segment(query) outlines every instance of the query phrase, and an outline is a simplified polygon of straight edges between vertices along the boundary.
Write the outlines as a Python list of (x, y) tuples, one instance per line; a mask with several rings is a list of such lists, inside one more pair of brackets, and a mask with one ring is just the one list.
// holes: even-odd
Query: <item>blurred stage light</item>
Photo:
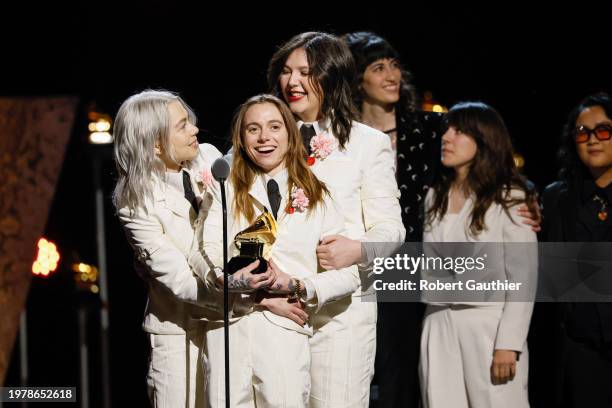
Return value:
[(108, 132), (92, 132), (89, 136), (89, 142), (92, 144), (109, 144), (113, 142), (113, 136)]
[(60, 259), (60, 255), (55, 244), (42, 237), (38, 242), (38, 252), (37, 257), (32, 266), (32, 271), (34, 275), (46, 277), (56, 270)]
[(112, 121), (109, 115), (102, 113), (94, 111), (90, 111), (88, 115), (89, 121), (90, 121), (88, 127), (90, 133), (89, 136), (89, 143), (94, 144), (109, 144), (113, 142), (113, 137), (110, 131), (112, 125)]
[(513, 155), (514, 163), (515, 161), (515, 166), (520, 170), (522, 170), (525, 164), (525, 160), (523, 156), (522, 155), (518, 153), (514, 153)]
[(99, 287), (97, 286), (98, 276), (98, 270), (95, 266), (83, 263), (76, 263), (72, 265), (72, 269), (75, 273), (74, 278), (76, 283), (79, 288), (83, 290), (90, 291), (96, 294), (99, 292)]
[(434, 104), (431, 111), (439, 113), (443, 113), (448, 111), (446, 108), (441, 105), (437, 104)]
[(444, 113), (448, 111), (448, 109), (434, 100), (432, 92), (428, 91), (424, 93), (422, 105), (421, 107), (423, 111), (427, 112), (431, 112)]

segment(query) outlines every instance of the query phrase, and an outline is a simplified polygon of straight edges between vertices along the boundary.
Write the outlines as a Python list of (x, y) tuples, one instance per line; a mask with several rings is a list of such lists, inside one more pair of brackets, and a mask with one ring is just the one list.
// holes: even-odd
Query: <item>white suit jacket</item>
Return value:
[(213, 161), (222, 155), (213, 145), (201, 144), (199, 155), (186, 168), (190, 175), (196, 197), (200, 205), (200, 211), (197, 215), (181, 192), (161, 181), (156, 181), (153, 193), (153, 199), (146, 202), (144, 206), (131, 213), (127, 207), (119, 208), (118, 214), (126, 236), (136, 255), (135, 267), (147, 284), (148, 298), (143, 327), (148, 332), (158, 334), (182, 334), (185, 329), (195, 326), (199, 321), (191, 318), (202, 314), (201, 307), (210, 299), (209, 292), (217, 289), (196, 278), (191, 265), (203, 265), (195, 232), (202, 225), (211, 201), (210, 193), (204, 184), (197, 181), (199, 172), (209, 168)]
[[(439, 218), (434, 220), (431, 226), (424, 226), (423, 242), (483, 242), (483, 247), (479, 249), (479, 245), (475, 245), (474, 250), (479, 251), (484, 250), (486, 243), (536, 243), (537, 238), (531, 227), (522, 223), (522, 219), (518, 214), (516, 205), (509, 209), (512, 219), (508, 217), (502, 206), (495, 203), (487, 210), (484, 221), (487, 228), (475, 237), (468, 233), (473, 205), (473, 198), (469, 197), (452, 224), (442, 228)], [(535, 290), (538, 264), (537, 245), (489, 245), (486, 251), (493, 250), (497, 253), (486, 261), (486, 275), (482, 280), (497, 279), (506, 279), (517, 282), (522, 282)], [(525, 301), (525, 294), (518, 295), (508, 290), (505, 294), (505, 301), (497, 302), (458, 302), (478, 307), (497, 305), (503, 307), (502, 313), (495, 342), (495, 349), (515, 350), (520, 352), (525, 344), (534, 303)], [(431, 208), (434, 196), (434, 189), (429, 189), (425, 202), (426, 210)], [(514, 189), (510, 194), (516, 198), (524, 198), (524, 192)], [(426, 256), (436, 256), (431, 252), (434, 246), (424, 246)], [(426, 303), (439, 304), (441, 303), (428, 301), (426, 295), (422, 300)], [(425, 270), (422, 278), (427, 278)], [(512, 301), (514, 296), (516, 301)]]
[[(333, 234), (346, 235), (343, 217), (330, 196), (325, 197), (324, 204), (303, 212), (296, 211), (291, 215), (284, 211), (287, 204), (286, 192), (281, 192), (282, 199), (277, 217), (277, 236), (269, 254), (282, 271), (296, 278), (309, 280), (315, 289), (317, 297), (316, 310), (335, 300), (352, 294), (360, 285), (357, 267), (353, 266), (339, 270), (324, 271), (319, 268), (316, 253), (316, 247), (322, 237)], [(220, 189), (216, 189), (214, 199), (204, 225), (204, 252), (214, 266), (223, 267), (222, 240), (222, 213)], [(228, 209), (228, 259), (240, 253), (233, 242), (235, 235), (250, 225), (244, 217), (237, 220), (232, 216), (232, 206), (234, 195), (232, 185), (226, 185)], [(260, 215), (265, 208), (270, 208), (265, 185), (259, 175), (248, 193), (255, 199), (255, 215)], [(312, 335), (312, 326), (301, 327), (287, 318), (276, 315), (268, 311), (263, 311), (266, 318), (274, 324), (306, 334)], [(251, 311), (250, 295), (232, 295), (233, 318), (237, 318)]]
[[(345, 221), (348, 238), (365, 242), (404, 242), (405, 234), (399, 202), (400, 192), (398, 188), (395, 173), (395, 158), (388, 135), (358, 122), (353, 122), (349, 140), (342, 151), (338, 146), (326, 159), (317, 159), (311, 168), (317, 177), (326, 184), (340, 208)], [(366, 254), (368, 261), (358, 266), (363, 278), (370, 273), (374, 256), (387, 256), (391, 254)], [(334, 137), (327, 120), (313, 124), (317, 135), (325, 134)], [(364, 288), (354, 293), (359, 296)], [(304, 122), (300, 121), (297, 125), (302, 126)]]

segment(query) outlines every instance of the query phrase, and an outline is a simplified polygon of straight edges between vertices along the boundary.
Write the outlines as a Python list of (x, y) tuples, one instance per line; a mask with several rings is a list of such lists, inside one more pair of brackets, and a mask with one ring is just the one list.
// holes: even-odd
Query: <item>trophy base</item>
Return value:
[(250, 273), (254, 274), (258, 274), (263, 273), (268, 269), (268, 264), (266, 260), (262, 257), (237, 256), (230, 259), (227, 265), (227, 273), (232, 274), (241, 269), (247, 266), (253, 262), (258, 258), (260, 262), (257, 268)]

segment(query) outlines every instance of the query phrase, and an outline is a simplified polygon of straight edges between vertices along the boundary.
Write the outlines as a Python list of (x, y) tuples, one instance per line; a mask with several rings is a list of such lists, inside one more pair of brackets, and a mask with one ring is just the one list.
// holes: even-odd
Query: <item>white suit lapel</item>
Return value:
[(159, 201), (162, 202), (164, 207), (179, 216), (190, 220), (191, 204), (175, 189), (166, 185), (162, 187), (157, 185), (158, 192), (155, 197), (160, 197)]

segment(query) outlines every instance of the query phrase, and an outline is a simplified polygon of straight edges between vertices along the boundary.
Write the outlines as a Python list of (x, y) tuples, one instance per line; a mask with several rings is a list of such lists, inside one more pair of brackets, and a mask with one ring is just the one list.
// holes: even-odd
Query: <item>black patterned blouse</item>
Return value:
[(397, 132), (396, 144), (397, 154), (397, 166), (396, 175), (401, 194), (400, 202), (403, 222), (406, 229), (406, 241), (421, 241), (423, 230), (423, 210), (422, 206), (428, 189), (433, 183), (437, 172), (440, 166), (442, 126), (443, 114), (439, 113), (418, 111), (412, 114), (406, 112), (398, 113), (396, 118)]

